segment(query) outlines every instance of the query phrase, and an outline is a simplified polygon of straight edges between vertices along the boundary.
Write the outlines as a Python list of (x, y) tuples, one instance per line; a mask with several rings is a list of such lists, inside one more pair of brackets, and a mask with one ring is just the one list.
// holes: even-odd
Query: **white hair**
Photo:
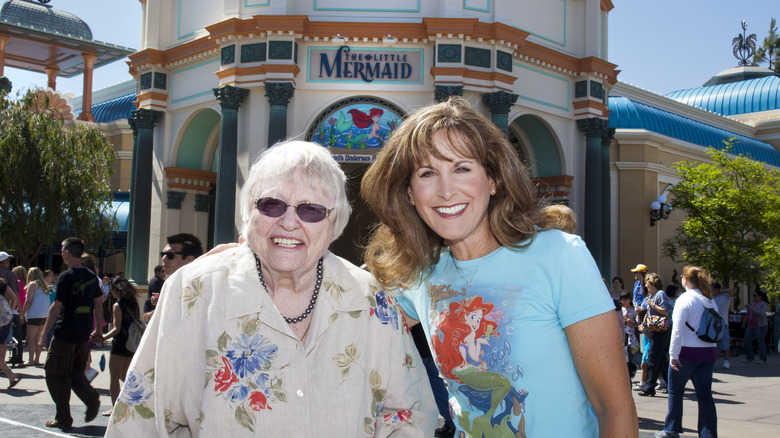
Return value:
[(252, 214), (256, 211), (255, 200), (276, 189), (290, 183), (297, 177), (305, 177), (297, 180), (322, 193), (331, 204), (325, 207), (332, 207), (333, 211), (329, 214), (333, 217), (332, 228), (334, 241), (341, 235), (348, 222), (351, 210), (346, 192), (346, 175), (327, 149), (319, 145), (305, 141), (295, 140), (293, 141), (281, 142), (269, 148), (261, 154), (251, 167), (247, 179), (240, 192), (240, 209), (242, 220), (241, 234), (246, 238), (252, 222)]

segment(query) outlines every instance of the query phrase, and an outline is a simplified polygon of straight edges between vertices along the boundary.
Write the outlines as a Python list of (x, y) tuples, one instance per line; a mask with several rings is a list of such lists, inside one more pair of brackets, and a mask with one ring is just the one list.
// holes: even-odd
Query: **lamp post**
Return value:
[(662, 219), (667, 219), (673, 208), (671, 204), (666, 202), (667, 200), (665, 195), (662, 194), (658, 196), (657, 200), (652, 202), (650, 206), (650, 225), (654, 227), (656, 222)]

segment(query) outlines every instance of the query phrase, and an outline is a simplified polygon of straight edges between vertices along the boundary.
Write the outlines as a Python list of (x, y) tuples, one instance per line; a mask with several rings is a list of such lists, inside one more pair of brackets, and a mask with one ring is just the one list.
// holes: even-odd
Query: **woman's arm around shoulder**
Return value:
[(391, 303), (397, 310), (398, 325), (396, 330), (390, 325), (382, 326), (387, 337), (388, 353), (387, 369), (382, 372), (386, 380), (387, 390), (382, 409), (375, 419), (376, 429), (374, 437), (415, 437), (426, 438), (433, 435), (438, 417), (438, 411), (432, 393), (426, 370), (407, 327), (403, 322), (404, 315), (398, 303)]
[(631, 394), (624, 350), (622, 346), (622, 339), (612, 311), (604, 313), (572, 324), (563, 329), (567, 336), (574, 363), (588, 398), (598, 418), (600, 437), (638, 437), (638, 424), (636, 408)]

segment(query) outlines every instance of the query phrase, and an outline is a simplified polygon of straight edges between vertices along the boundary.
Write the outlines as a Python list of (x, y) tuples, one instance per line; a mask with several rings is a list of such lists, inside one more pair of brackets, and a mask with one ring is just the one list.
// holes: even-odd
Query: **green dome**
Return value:
[(31, 0), (8, 0), (0, 9), (0, 21), (39, 31), (64, 35), (87, 40), (92, 40), (92, 31), (84, 21), (72, 14), (54, 9), (50, 6)]

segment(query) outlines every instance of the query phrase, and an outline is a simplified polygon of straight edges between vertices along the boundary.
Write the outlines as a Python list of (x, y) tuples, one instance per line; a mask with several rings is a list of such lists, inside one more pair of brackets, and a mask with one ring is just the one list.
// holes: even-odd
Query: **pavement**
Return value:
[[(767, 364), (743, 363), (739, 360), (745, 356), (731, 358), (731, 368), (727, 370), (721, 367), (722, 359), (718, 359), (715, 370), (713, 388), (717, 408), (719, 436), (723, 438), (751, 438), (780, 437), (780, 355), (774, 353), (769, 355)], [(43, 424), (54, 416), (54, 406), (46, 388), (43, 369), (39, 367), (26, 367), (13, 370), (24, 379), (12, 390), (6, 390), (8, 380), (0, 376), (0, 438), (95, 437), (104, 437), (109, 418), (100, 415), (90, 423), (84, 423), (85, 406), (73, 395), (70, 403), (74, 420), (73, 428), (66, 435), (58, 429), (48, 429)], [(632, 391), (638, 412), (640, 438), (652, 438), (655, 432), (662, 429), (667, 409), (667, 395), (660, 392), (654, 397), (640, 397), (637, 392)], [(683, 422), (684, 432), (681, 436), (688, 438), (696, 437), (697, 407), (693, 390), (689, 383), (685, 396)], [(109, 391), (109, 375), (107, 367), (92, 383), (101, 394), (101, 414), (111, 406)], [(97, 368), (102, 353), (109, 357), (109, 343), (104, 346), (94, 346), (92, 350), (93, 367)]]

